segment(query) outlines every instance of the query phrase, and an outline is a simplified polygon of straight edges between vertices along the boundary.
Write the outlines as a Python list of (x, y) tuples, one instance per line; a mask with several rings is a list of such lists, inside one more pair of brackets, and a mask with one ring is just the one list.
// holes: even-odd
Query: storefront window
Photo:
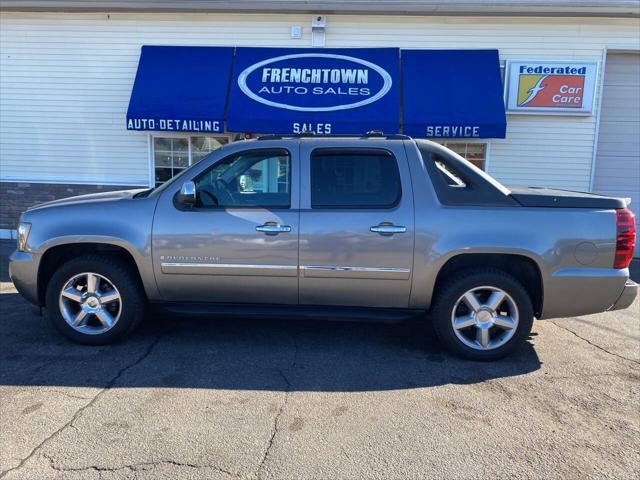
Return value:
[(483, 170), (485, 169), (486, 155), (486, 149), (487, 145), (483, 143), (474, 143), (452, 142), (444, 142), (443, 145), (457, 153), (472, 163), (479, 168)]
[(165, 182), (189, 166), (198, 162), (211, 152), (229, 142), (227, 137), (221, 136), (166, 137), (157, 136), (153, 138), (153, 152), (155, 171), (155, 182), (156, 186)]
[(207, 155), (213, 151), (228, 143), (228, 138), (224, 137), (208, 137), (200, 136), (198, 137), (191, 137), (191, 152), (192, 164), (198, 162)]
[(154, 140), (155, 181), (157, 185), (163, 183), (189, 166), (189, 143), (187, 138), (168, 138), (156, 137)]

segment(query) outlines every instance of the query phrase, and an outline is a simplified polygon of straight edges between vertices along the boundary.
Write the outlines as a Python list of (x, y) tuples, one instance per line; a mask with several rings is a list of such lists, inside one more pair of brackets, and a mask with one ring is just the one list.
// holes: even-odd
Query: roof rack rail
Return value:
[(412, 138), (402, 134), (385, 134), (381, 131), (377, 131), (369, 131), (362, 135), (352, 134), (316, 134), (313, 132), (303, 132), (295, 134), (268, 134), (259, 136), (256, 140), (274, 140), (290, 138), (382, 138), (390, 140), (408, 140)]

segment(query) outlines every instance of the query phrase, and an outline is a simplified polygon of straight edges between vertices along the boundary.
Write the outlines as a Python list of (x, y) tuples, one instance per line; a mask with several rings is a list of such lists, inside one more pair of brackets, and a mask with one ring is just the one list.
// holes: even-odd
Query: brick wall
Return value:
[(131, 186), (93, 185), (57, 184), (0, 182), (0, 229), (15, 229), (21, 212), (32, 206), (40, 203), (73, 196), (94, 193), (136, 188)]

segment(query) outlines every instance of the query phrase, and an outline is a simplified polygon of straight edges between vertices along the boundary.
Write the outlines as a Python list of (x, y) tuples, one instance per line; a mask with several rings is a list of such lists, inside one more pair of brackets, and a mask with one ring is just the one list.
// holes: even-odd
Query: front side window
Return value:
[(290, 207), (290, 154), (285, 150), (265, 150), (240, 152), (216, 163), (196, 179), (197, 206), (201, 208), (230, 207)]
[(396, 205), (401, 195), (401, 183), (396, 159), (390, 152), (383, 150), (346, 150), (336, 151), (329, 149), (320, 149), (314, 151), (311, 156), (311, 200), (312, 208), (390, 208)]

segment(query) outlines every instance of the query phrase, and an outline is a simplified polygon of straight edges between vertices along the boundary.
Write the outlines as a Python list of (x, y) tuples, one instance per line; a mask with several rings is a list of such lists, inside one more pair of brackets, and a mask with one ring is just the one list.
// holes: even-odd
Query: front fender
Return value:
[(37, 247), (34, 251), (34, 257), (38, 262), (53, 248), (66, 245), (96, 244), (101, 245), (118, 247), (128, 252), (134, 261), (144, 287), (147, 298), (154, 299), (158, 297), (158, 291), (150, 261), (151, 255), (151, 245), (135, 245), (128, 241), (118, 237), (106, 235), (88, 235), (68, 235), (52, 238)]
[(38, 264), (50, 249), (64, 245), (91, 244), (99, 244), (122, 248), (132, 256), (137, 268), (148, 298), (153, 299), (158, 298), (158, 291), (153, 272), (151, 258), (151, 240), (153, 217), (157, 200), (153, 198), (141, 198), (116, 201), (87, 203), (63, 205), (27, 211), (22, 217), (22, 221), (32, 223), (27, 245), (27, 251)]

